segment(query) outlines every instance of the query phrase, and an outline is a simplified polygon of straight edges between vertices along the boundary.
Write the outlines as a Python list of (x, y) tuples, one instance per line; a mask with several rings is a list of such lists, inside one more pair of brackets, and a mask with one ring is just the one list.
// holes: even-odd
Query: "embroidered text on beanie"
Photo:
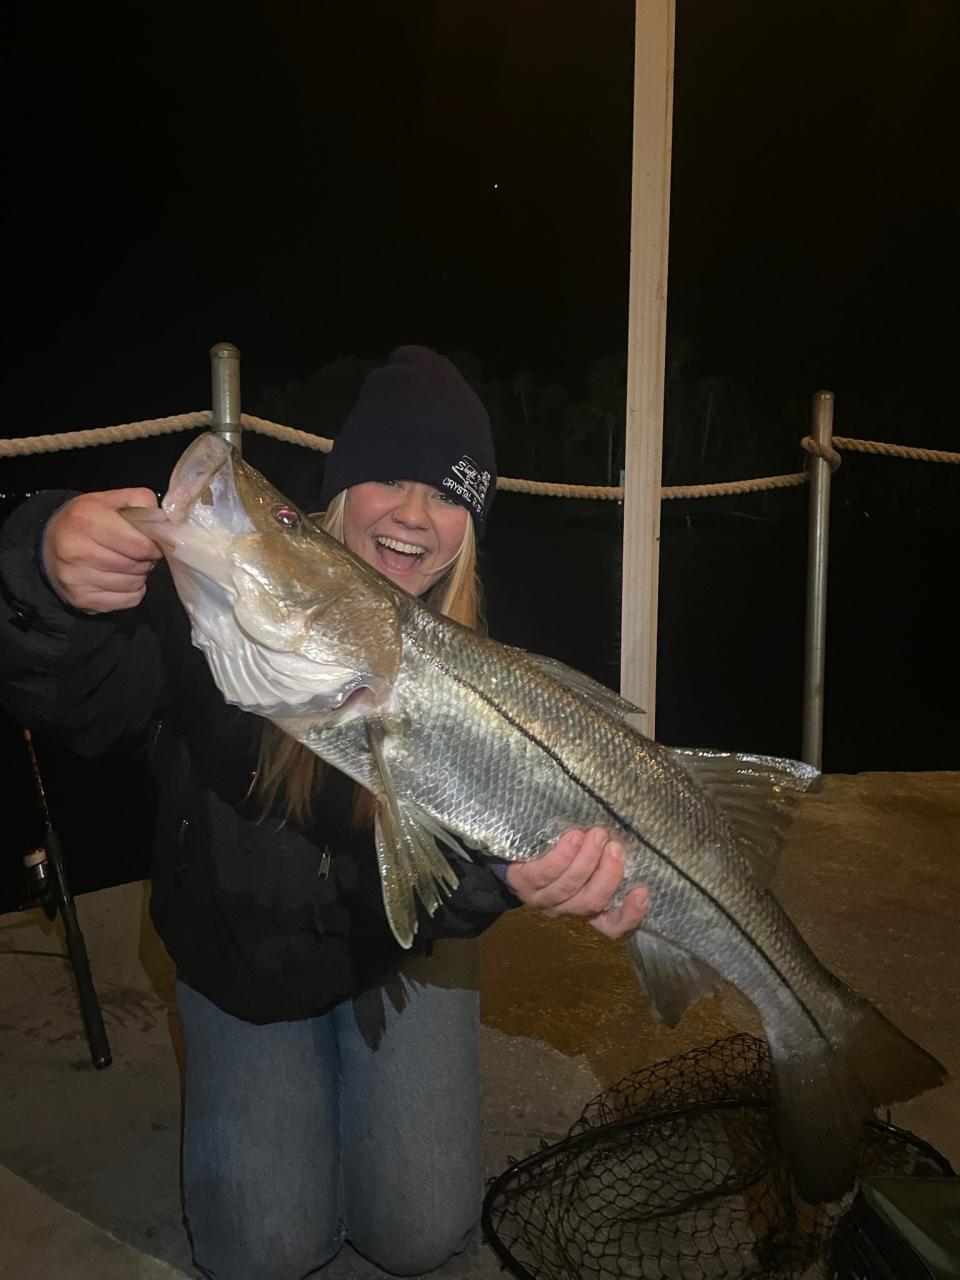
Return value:
[(384, 366), (372, 371), (364, 382), (356, 402), (339, 433), (326, 463), (320, 503), (324, 510), (338, 493), (352, 485), (374, 480), (413, 480), (431, 485), (447, 493), (470, 512), (481, 535), (496, 487), (496, 465), (488, 416), (480, 400), (450, 361), (427, 348), (409, 345), (395, 349)]

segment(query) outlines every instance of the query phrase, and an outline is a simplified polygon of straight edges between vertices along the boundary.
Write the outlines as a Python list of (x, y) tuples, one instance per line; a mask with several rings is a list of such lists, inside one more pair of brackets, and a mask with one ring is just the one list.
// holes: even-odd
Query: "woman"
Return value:
[[(451, 973), (449, 956), (405, 961), (385, 921), (363, 792), (300, 747), (224, 704), (190, 638), (165, 570), (149, 578), (159, 552), (117, 513), (122, 506), (156, 504), (148, 489), (85, 495), (43, 494), (17, 510), (3, 531), (0, 570), (6, 607), (0, 617), (5, 703), (23, 722), (55, 729), (78, 752), (92, 754), (119, 738), (146, 740), (159, 794), (150, 913), (178, 971), (177, 997), (187, 1051), (183, 1153), (183, 1205), (198, 1267), (219, 1280), (299, 1280), (333, 1258), (345, 1239), (377, 1265), (395, 1274), (419, 1274), (463, 1248), (478, 1221), (482, 1180), (477, 991)], [(451, 363), (427, 349), (405, 346), (369, 376), (327, 462), (322, 493), (328, 525), (351, 549), (403, 588), (471, 626), (478, 622), (475, 541), (481, 535), (497, 481), (486, 411)], [(433, 918), (422, 920), (417, 945), (474, 937), (519, 899), (553, 914), (585, 914), (600, 931), (614, 937), (638, 925), (647, 904), (643, 890), (609, 910), (622, 874), (622, 850), (602, 831), (569, 832), (540, 861), (501, 868), (457, 864), (461, 885)]]

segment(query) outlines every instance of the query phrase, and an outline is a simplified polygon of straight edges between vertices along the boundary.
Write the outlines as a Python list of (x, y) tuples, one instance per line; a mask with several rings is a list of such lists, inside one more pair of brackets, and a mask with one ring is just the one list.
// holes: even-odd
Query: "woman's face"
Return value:
[(441, 490), (420, 482), (395, 480), (386, 482), (372, 481), (352, 486), (347, 491), (344, 510), (344, 540), (348, 548), (410, 594), (418, 597), (441, 577), (461, 546), (470, 517), (468, 511)]

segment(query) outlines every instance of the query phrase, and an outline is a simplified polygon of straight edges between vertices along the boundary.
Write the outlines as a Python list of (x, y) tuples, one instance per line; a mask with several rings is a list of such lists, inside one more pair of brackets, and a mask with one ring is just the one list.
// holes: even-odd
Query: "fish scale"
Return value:
[(681, 752), (647, 739), (629, 724), (630, 705), (576, 671), (497, 643), (429, 610), (308, 522), (224, 442), (206, 435), (189, 447), (174, 472), (162, 512), (129, 517), (162, 546), (214, 677), (227, 700), (266, 717), (373, 793), (377, 804), (376, 850), (388, 920), (402, 945), (412, 943), (420, 910), (434, 911), (456, 881), (434, 838), (470, 857), (523, 861), (542, 856), (568, 827), (607, 826), (625, 845), (625, 871), (617, 902), (639, 883), (650, 889), (651, 909), (626, 944), (656, 1012), (674, 1026), (687, 1006), (726, 978), (752, 1000), (761, 1014), (779, 1084), (778, 1133), (801, 1196), (814, 1202), (835, 1197), (853, 1182), (861, 1124), (875, 1106), (912, 1096), (945, 1080), (942, 1066), (821, 965), (768, 887), (772, 861), (792, 804), (816, 774), (798, 762), (716, 752)]
[[(664, 753), (621, 722), (592, 709), (588, 716), (578, 699), (519, 653), (496, 681), (481, 680), (504, 650), (466, 630), (455, 632), (423, 610), (410, 620), (390, 711), (402, 710), (403, 733), (387, 734), (385, 753), (396, 787), (465, 842), (508, 861), (539, 857), (569, 825), (611, 825), (627, 847), (622, 899), (636, 885), (647, 884), (654, 902), (646, 925), (704, 959), (704, 940), (710, 938), (709, 964), (763, 1009), (776, 1010), (786, 989), (809, 1017), (803, 993), (822, 972), (813, 954), (772, 897), (759, 891), (730, 833), (706, 797), (691, 790), (690, 781)], [(362, 735), (353, 736), (351, 755), (337, 760), (335, 746), (312, 739), (308, 743), (349, 773), (363, 760), (361, 782), (370, 779)], [(663, 789), (672, 786), (677, 803), (664, 806)], [(655, 791), (653, 804), (643, 802), (644, 783)], [(520, 797), (509, 783), (519, 777), (524, 784)], [(693, 908), (689, 889), (701, 893), (701, 901)], [(750, 918), (749, 932), (736, 922)]]

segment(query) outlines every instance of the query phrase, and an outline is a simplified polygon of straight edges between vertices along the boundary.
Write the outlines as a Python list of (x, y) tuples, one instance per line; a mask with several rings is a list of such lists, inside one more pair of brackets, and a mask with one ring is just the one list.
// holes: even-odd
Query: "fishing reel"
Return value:
[(56, 882), (51, 870), (47, 849), (42, 845), (27, 853), (23, 859), (27, 893), (27, 901), (21, 904), (20, 909), (24, 910), (40, 906), (48, 920), (53, 921), (57, 914), (58, 906)]

